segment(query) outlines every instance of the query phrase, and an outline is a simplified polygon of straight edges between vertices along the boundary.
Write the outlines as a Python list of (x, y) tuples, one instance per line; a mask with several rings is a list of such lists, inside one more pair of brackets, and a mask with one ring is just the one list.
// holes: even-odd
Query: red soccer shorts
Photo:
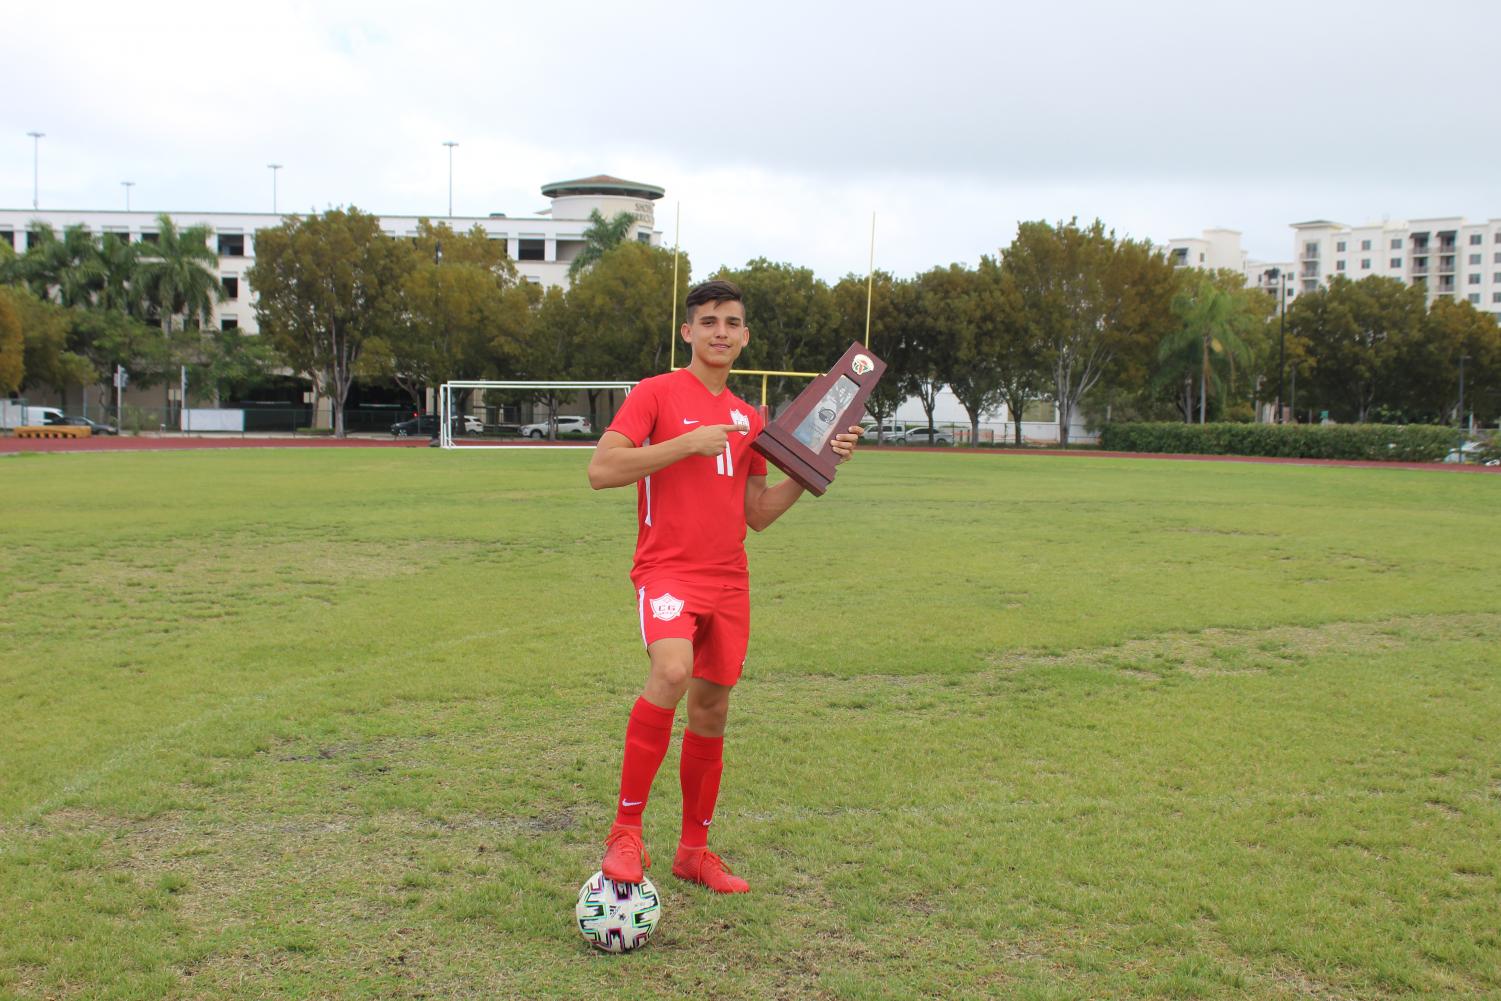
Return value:
[(643, 642), (646, 646), (665, 638), (690, 639), (694, 652), (693, 676), (719, 685), (732, 686), (740, 679), (748, 649), (750, 614), (748, 589), (711, 582), (689, 582), (679, 578), (652, 579), (638, 589), (638, 604)]

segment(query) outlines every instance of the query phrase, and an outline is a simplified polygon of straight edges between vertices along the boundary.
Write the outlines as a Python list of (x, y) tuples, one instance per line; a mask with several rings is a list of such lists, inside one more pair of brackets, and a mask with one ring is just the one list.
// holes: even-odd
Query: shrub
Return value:
[(1143, 423), (1109, 423), (1102, 428), (1100, 448), (1109, 451), (1256, 456), (1353, 460), (1440, 461), (1454, 445), (1456, 431), (1444, 426), (1355, 424), (1343, 425), (1315, 425)]

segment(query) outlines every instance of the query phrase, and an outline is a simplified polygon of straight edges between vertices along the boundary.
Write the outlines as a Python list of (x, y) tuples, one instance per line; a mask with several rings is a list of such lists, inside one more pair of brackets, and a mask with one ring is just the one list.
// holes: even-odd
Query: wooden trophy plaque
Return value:
[(751, 446), (791, 478), (816, 495), (823, 495), (834, 478), (837, 456), (831, 445), (833, 437), (859, 421), (867, 399), (884, 372), (887, 365), (857, 341), (852, 343), (838, 362), (828, 373), (815, 379), (774, 421), (769, 423)]

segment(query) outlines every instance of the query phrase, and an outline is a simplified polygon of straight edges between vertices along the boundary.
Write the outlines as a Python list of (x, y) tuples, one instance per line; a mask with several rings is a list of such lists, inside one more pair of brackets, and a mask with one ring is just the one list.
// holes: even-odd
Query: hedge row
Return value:
[(1110, 423), (1101, 430), (1100, 448), (1107, 451), (1258, 456), (1354, 460), (1433, 461), (1442, 459), (1458, 443), (1458, 431), (1444, 426), (1355, 424), (1343, 425), (1284, 425), (1237, 423), (1192, 424), (1176, 423)]

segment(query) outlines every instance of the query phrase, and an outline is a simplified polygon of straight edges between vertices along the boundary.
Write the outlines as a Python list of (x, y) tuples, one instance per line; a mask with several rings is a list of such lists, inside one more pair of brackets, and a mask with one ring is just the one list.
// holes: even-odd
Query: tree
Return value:
[(256, 312), (262, 335), (268, 337), (289, 363), (312, 378), (316, 391), (333, 399), (335, 435), (344, 437), (344, 403), (364, 351), (372, 338), (391, 334), (400, 322), (401, 283), (414, 264), (411, 247), (382, 234), (377, 218), (350, 207), (307, 217), (293, 217), (279, 226), (260, 230), (257, 236), (257, 260), (246, 277), (258, 293)]
[[(546, 291), (538, 307), (525, 342), (520, 363), (520, 374), (523, 379), (539, 381), (564, 381), (573, 379), (579, 335), (577, 320), (568, 307), (564, 291), (555, 286)], [(570, 394), (564, 390), (545, 390), (534, 394), (546, 410), (550, 440), (556, 439), (558, 409)]]
[[(445, 223), (433, 224), (425, 219), (419, 221), (417, 236), (409, 243), (412, 259), (400, 287), (402, 321), (371, 340), (365, 369), (394, 378), (420, 408), (424, 390), (458, 378), (473, 378), (510, 365), (520, 350), (519, 340), (529, 320), (531, 294), (497, 240), (492, 240), (478, 224), (466, 233), (456, 233)], [(466, 390), (455, 402), (462, 408), (468, 395)]]
[(1288, 315), (1288, 324), (1307, 340), (1316, 364), (1313, 389), (1337, 419), (1366, 422), (1379, 402), (1396, 401), (1402, 374), (1399, 359), (1410, 352), (1410, 341), (1419, 336), (1425, 312), (1424, 290), (1391, 278), (1375, 276), (1355, 282), (1336, 275), (1326, 288), (1298, 297)]
[(1160, 341), (1158, 356), (1163, 363), (1162, 374), (1168, 380), (1180, 380), (1185, 392), (1184, 420), (1191, 421), (1195, 382), (1197, 378), (1199, 423), (1207, 422), (1207, 402), (1211, 391), (1222, 398), (1233, 383), (1236, 361), (1244, 369), (1251, 363), (1250, 335), (1265, 320), (1264, 295), (1254, 299), (1244, 296), (1244, 279), (1238, 272), (1223, 270), (1213, 273), (1195, 273), (1173, 301), (1173, 312), (1179, 325)]
[(164, 334), (170, 334), (177, 318), (182, 317), (182, 329), (195, 317), (204, 326), (211, 321), (214, 305), (225, 299), (225, 291), (217, 275), (218, 256), (209, 245), (213, 230), (206, 226), (194, 226), (180, 231), (170, 216), (162, 214), (157, 217), (158, 237), (156, 242), (138, 246), (138, 280), (142, 297), (158, 315)]
[(865, 343), (867, 304), (869, 308), (869, 348), (888, 367), (866, 402), (866, 410), (877, 422), (878, 441), (885, 423), (906, 398), (907, 336), (904, 324), (908, 312), (903, 300), (910, 297), (907, 283), (898, 281), (889, 273), (877, 270), (872, 276), (846, 275), (831, 288), (831, 298), (838, 318), (837, 343), (856, 341)]
[(972, 441), (977, 441), (980, 417), (1000, 404), (1001, 369), (994, 336), (995, 325), (986, 323), (985, 311), (992, 306), (979, 274), (959, 263), (920, 274), (915, 282), (917, 312), (921, 334), (917, 344), (917, 363), (909, 374), (909, 384), (919, 396), (932, 427), (937, 392), (946, 384), (970, 416)]
[(1494, 317), (1475, 309), (1469, 302), (1441, 296), (1430, 305), (1420, 327), (1420, 336), (1407, 343), (1398, 362), (1402, 377), (1400, 405), (1404, 417), (1436, 423), (1465, 422), (1467, 415), (1459, 413), (1460, 358), (1464, 357), (1464, 409), (1486, 424), (1497, 416), (1498, 392), (1501, 388), (1501, 328)]
[(14, 293), (11, 289), (0, 287), (0, 393), (8, 394), (19, 390), (24, 380), (25, 343), (20, 313), (11, 298)]
[(99, 249), (89, 228), (81, 223), (66, 227), (60, 239), (50, 224), (36, 223), (31, 243), (22, 259), (19, 270), (28, 288), (39, 298), (58, 302), (64, 306), (91, 305), (97, 290), (103, 286), (104, 270)]
[(1054, 226), (1043, 222), (1022, 223), (1014, 240), (1003, 254), (1002, 268), (1012, 275), (1025, 319), (1045, 348), (1054, 398), (1059, 410), (1060, 444), (1067, 446), (1069, 430), (1082, 398), (1101, 380), (1120, 371), (1140, 370), (1171, 321), (1168, 305), (1174, 285), (1172, 265), (1146, 241), (1119, 240), (1098, 220), (1082, 230), (1075, 220)]
[[(673, 302), (682, 303), (689, 287), (689, 267), (686, 258), (679, 262), (677, 287), (673, 287), (673, 252), (638, 242), (625, 242), (604, 254), (591, 269), (583, 273), (566, 293), (566, 307), (577, 335), (574, 370), (579, 378), (603, 380), (636, 380), (662, 371), (668, 363), (668, 339), (679, 336), (672, 328)], [(591, 423), (595, 423), (601, 389), (588, 392)], [(679, 322), (684, 319), (681, 308), (676, 310)]]
[(11, 287), (3, 291), (21, 331), (23, 357), (18, 388), (24, 391), (29, 387), (45, 385), (62, 392), (68, 386), (89, 381), (91, 369), (86, 359), (69, 348), (70, 311), (23, 288)]
[(608, 220), (596, 209), (591, 211), (589, 218), (590, 225), (584, 232), (584, 245), (570, 265), (568, 275), (571, 282), (590, 268), (608, 252), (626, 241), (637, 219), (629, 212), (621, 212)]
[[(713, 277), (731, 280), (741, 287), (751, 341), (739, 358), (741, 367), (754, 370), (823, 372), (838, 358), (845, 346), (837, 342), (841, 324), (829, 288), (808, 269), (758, 258), (737, 271), (722, 269)], [(771, 376), (767, 381), (767, 403), (772, 410), (801, 391), (806, 380)]]
[(1035, 326), (1027, 322), (1014, 276), (994, 258), (983, 256), (978, 271), (982, 285), (983, 307), (981, 323), (991, 328), (990, 335), (999, 371), (998, 396), (1006, 405), (1011, 418), (1015, 444), (1022, 444), (1022, 418), (1027, 404), (1045, 393), (1049, 378), (1045, 345), (1038, 336)]

